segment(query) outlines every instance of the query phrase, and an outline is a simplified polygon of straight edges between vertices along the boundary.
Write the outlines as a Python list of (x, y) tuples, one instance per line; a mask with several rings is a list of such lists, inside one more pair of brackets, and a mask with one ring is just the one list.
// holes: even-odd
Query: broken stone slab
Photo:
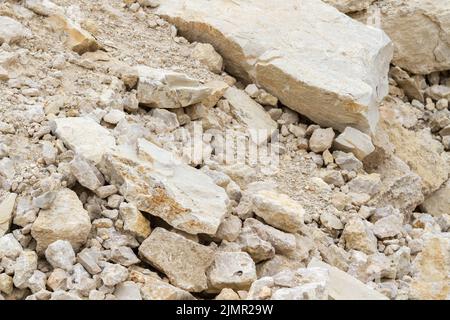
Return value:
[(425, 241), (423, 249), (416, 257), (413, 262), (413, 270), (414, 275), (409, 294), (411, 299), (430, 300), (442, 300), (447, 299), (450, 292), (450, 242), (449, 238), (432, 236)]
[(155, 277), (148, 277), (145, 282), (141, 289), (141, 294), (144, 300), (196, 300), (188, 291), (183, 290), (168, 283), (164, 281), (160, 280)]
[(192, 292), (199, 292), (208, 289), (206, 272), (208, 268), (214, 260), (214, 251), (210, 248), (187, 239), (180, 235), (166, 230), (162, 228), (156, 228), (147, 239), (143, 242), (139, 248), (139, 253), (144, 260), (162, 272), (166, 274), (172, 284), (182, 289)]
[(224, 288), (228, 288), (236, 290), (248, 290), (253, 282), (257, 280), (256, 273), (256, 269), (255, 264), (251, 257), (245, 252), (217, 252), (213, 263), (210, 267), (207, 273), (208, 278), (214, 290), (218, 292)]
[(136, 66), (138, 72), (139, 78), (137, 89), (137, 97), (140, 103), (147, 106), (167, 109), (171, 109), (185, 107), (201, 102), (206, 99), (212, 92), (211, 88), (202, 84), (197, 80), (191, 78), (184, 74), (168, 70), (148, 67), (143, 65)]
[(31, 32), (28, 28), (24, 27), (21, 23), (9, 17), (5, 16), (0, 16), (0, 45), (4, 43), (8, 44), (12, 44), (29, 37), (31, 37)]
[(142, 213), (133, 205), (122, 202), (120, 205), (119, 212), (120, 216), (124, 222), (124, 230), (130, 232), (139, 239), (145, 239), (150, 235), (151, 231), (150, 221), (146, 219)]
[(95, 166), (82, 157), (77, 154), (74, 159), (70, 163), (70, 168), (71, 172), (82, 186), (92, 191), (96, 191), (99, 188), (104, 185), (104, 178)]
[(323, 0), (324, 2), (329, 4), (331, 5), (340, 11), (344, 13), (358, 12), (359, 11), (365, 10), (376, 0)]
[(356, 250), (361, 251), (367, 254), (372, 254), (377, 252), (377, 239), (374, 234), (370, 227), (368, 222), (357, 217), (353, 217), (355, 218), (350, 219), (345, 226), (342, 236), (345, 242), (346, 249), (350, 250), (352, 249)]
[[(393, 60), (394, 64), (414, 74), (429, 74), (435, 71), (441, 71), (450, 69), (450, 30), (448, 26), (450, 23), (450, 3), (447, 1), (434, 1), (412, 0), (404, 1), (392, 0), (376, 1), (367, 11), (355, 17), (362, 22), (383, 29), (393, 41), (395, 48)], [(420, 38), (420, 44), (417, 43)]]
[(54, 201), (49, 209), (41, 210), (38, 217), (33, 224), (31, 230), (31, 234), (37, 243), (37, 252), (44, 252), (49, 245), (57, 240), (68, 240), (76, 252), (86, 241), (91, 228), (90, 218), (88, 213), (84, 208), (76, 193), (69, 189), (65, 188), (58, 191)]
[(314, 258), (308, 263), (308, 268), (312, 268), (314, 267), (327, 269), (329, 273), (329, 280), (327, 284), (328, 294), (331, 299), (336, 300), (388, 300), (388, 298), (382, 294), (369, 287), (362, 282), (343, 271), (336, 268)]
[(55, 119), (52, 124), (54, 133), (65, 145), (76, 153), (91, 161), (96, 164), (101, 160), (104, 153), (112, 150), (115, 145), (115, 137), (106, 129), (89, 117), (69, 117)]
[(17, 196), (17, 194), (15, 193), (8, 193), (4, 198), (0, 204), (0, 237), (1, 237), (8, 231), (11, 224), (11, 221), (13, 217), (13, 212)]
[(429, 195), (421, 205), (423, 212), (430, 214), (436, 217), (446, 214), (450, 214), (450, 180), (443, 184), (440, 189)]
[(113, 153), (106, 154), (99, 168), (110, 183), (116, 185), (120, 192), (128, 202), (133, 204), (140, 210), (161, 218), (177, 229), (193, 234), (203, 233), (214, 235), (228, 211), (228, 197), (224, 189), (214, 184), (213, 180), (201, 171), (185, 164), (178, 159), (171, 153), (158, 147), (144, 139), (139, 139), (136, 148), (129, 146), (124, 146)]
[(411, 99), (415, 99), (423, 103), (424, 99), (423, 91), (421, 89), (420, 83), (417, 78), (410, 77), (407, 72), (398, 67), (393, 67), (390, 71), (390, 75), (395, 81), (399, 86), (399, 87), (403, 89), (407, 97)]
[(252, 141), (258, 145), (265, 142), (278, 128), (277, 124), (264, 109), (262, 106), (249, 97), (245, 91), (233, 87), (229, 87), (225, 92), (224, 96), (229, 103), (232, 112), (238, 120), (248, 128)]
[(334, 140), (334, 145), (336, 149), (341, 150), (345, 152), (352, 152), (358, 159), (362, 160), (376, 150), (373, 144), (370, 136), (358, 130), (351, 127), (346, 127), (344, 131)]
[[(285, 105), (309, 118), (324, 127), (333, 127), (340, 131), (349, 126), (355, 127), (365, 132), (374, 130), (377, 122), (377, 105), (388, 92), (387, 74), (393, 50), (390, 40), (381, 30), (364, 26), (321, 1), (307, 0), (300, 3), (294, 0), (280, 2), (253, 0), (238, 3), (224, 0), (211, 2), (206, 0), (170, 0), (162, 3), (155, 12), (175, 25), (179, 33), (191, 41), (211, 43), (223, 58), (227, 69), (233, 75), (243, 79), (248, 83), (254, 83), (276, 97)], [(348, 39), (352, 39), (352, 45), (348, 46)], [(217, 11), (222, 13), (218, 18)], [(259, 32), (262, 28), (267, 32)]]
[(448, 165), (445, 160), (441, 155), (444, 151), (442, 145), (432, 137), (431, 131), (424, 129), (415, 131), (404, 128), (393, 116), (389, 111), (393, 104), (400, 103), (396, 100), (391, 101), (385, 101), (380, 107), (380, 128), (387, 134), (389, 141), (395, 148), (394, 154), (408, 165), (412, 171), (418, 175), (422, 180), (423, 193), (427, 195), (439, 189), (442, 184), (448, 180)]
[(253, 210), (257, 216), (263, 219), (269, 225), (287, 232), (295, 232), (299, 231), (304, 222), (304, 218), (305, 212), (301, 204), (286, 195), (270, 190), (259, 190), (252, 196)]
[(212, 72), (219, 74), (222, 72), (223, 64), (223, 58), (216, 52), (211, 44), (207, 43), (197, 43), (193, 50), (193, 57), (198, 60), (208, 68)]

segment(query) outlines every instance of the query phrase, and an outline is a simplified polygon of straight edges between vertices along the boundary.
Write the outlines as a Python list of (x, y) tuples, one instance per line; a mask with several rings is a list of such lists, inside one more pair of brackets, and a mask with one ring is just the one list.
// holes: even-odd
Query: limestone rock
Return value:
[(58, 138), (62, 140), (66, 146), (85, 158), (96, 164), (100, 161), (104, 153), (111, 150), (115, 145), (115, 138), (108, 130), (100, 125), (90, 118), (86, 117), (70, 117), (66, 118), (59, 118), (54, 120), (54, 132)]
[(108, 263), (100, 274), (100, 277), (105, 285), (108, 286), (115, 286), (120, 283), (125, 281), (128, 277), (128, 269), (118, 264), (114, 264)]
[(0, 204), (0, 237), (2, 237), (9, 229), (11, 222), (17, 194), (13, 193), (8, 193), (1, 203)]
[(316, 153), (321, 153), (330, 148), (333, 142), (333, 140), (335, 136), (335, 134), (332, 128), (323, 129), (317, 128), (319, 129), (314, 130), (309, 142), (309, 146), (312, 151)]
[(442, 238), (432, 237), (425, 242), (423, 250), (417, 256), (413, 262), (413, 269), (416, 274), (410, 288), (410, 297), (414, 299), (434, 299), (447, 299), (450, 292), (450, 281), (449, 277), (450, 265), (450, 246), (448, 238)]
[(207, 66), (209, 70), (215, 73), (221, 73), (223, 66), (223, 58), (216, 52), (211, 44), (207, 43), (199, 43), (194, 46), (193, 52), (193, 57), (197, 59), (202, 63)]
[(61, 240), (57, 240), (49, 245), (45, 251), (45, 256), (48, 262), (55, 268), (60, 268), (67, 271), (71, 271), (75, 262), (75, 253), (69, 241)]
[(84, 159), (80, 156), (76, 155), (74, 159), (70, 162), (70, 166), (71, 172), (75, 177), (81, 185), (93, 191), (94, 191), (101, 187), (104, 183), (104, 179), (103, 177), (96, 167)]
[(377, 239), (369, 227), (366, 222), (359, 218), (354, 218), (349, 220), (345, 226), (342, 236), (345, 241), (346, 247), (348, 250), (352, 249), (361, 251), (367, 254), (371, 254), (377, 252)]
[(325, 263), (313, 258), (311, 262), (308, 264), (308, 268), (314, 267), (323, 268), (329, 271), (329, 281), (327, 285), (328, 293), (333, 300), (387, 300), (388, 298), (380, 293), (372, 289), (357, 279), (342, 271)]
[[(285, 105), (301, 113), (323, 126), (342, 130), (349, 125), (364, 131), (374, 130), (377, 120), (377, 103), (388, 93), (387, 74), (393, 48), (388, 37), (378, 29), (365, 27), (329, 6), (319, 1), (309, 0), (299, 3), (293, 0), (279, 2), (254, 0), (238, 3), (223, 0), (211, 2), (206, 0), (169, 0), (161, 4), (156, 12), (176, 26), (180, 34), (190, 40), (211, 43), (223, 58), (228, 71), (239, 78), (243, 78), (250, 83), (255, 83), (275, 96)], [(352, 39), (352, 46), (348, 46), (348, 39)], [(218, 19), (216, 12), (223, 13)], [(267, 32), (260, 32), (262, 27)]]
[(260, 238), (252, 229), (248, 227), (244, 227), (241, 231), (237, 240), (236, 241), (239, 245), (242, 251), (247, 252), (256, 263), (273, 258), (275, 254), (275, 250), (272, 245), (268, 242)]
[(139, 286), (135, 283), (131, 281), (128, 281), (118, 284), (114, 293), (115, 297), (116, 296), (117, 300), (142, 300), (142, 296), (141, 295)]
[(114, 153), (106, 154), (102, 162), (101, 169), (107, 180), (118, 187), (119, 191), (129, 203), (133, 204), (140, 210), (161, 218), (174, 227), (192, 234), (203, 233), (214, 235), (228, 210), (227, 206), (229, 200), (225, 191), (213, 183), (212, 179), (202, 172), (183, 163), (172, 154), (143, 139), (138, 139), (136, 151), (133, 147), (124, 147)]
[(224, 96), (230, 104), (231, 110), (237, 119), (247, 127), (250, 132), (253, 142), (259, 145), (264, 142), (274, 133), (277, 128), (277, 125), (265, 111), (264, 108), (248, 96), (245, 92), (234, 87), (229, 87), (225, 93)]
[(5, 16), (0, 16), (0, 45), (4, 43), (9, 44), (15, 43), (26, 38), (31, 37), (31, 31), (25, 27), (17, 21), (9, 17)]
[(250, 228), (256, 232), (260, 238), (270, 243), (275, 249), (276, 253), (283, 254), (288, 254), (295, 250), (296, 246), (296, 240), (294, 235), (287, 233), (281, 231), (252, 218), (247, 218), (244, 223), (244, 226)]
[(250, 286), (256, 279), (256, 271), (255, 264), (250, 256), (244, 252), (217, 252), (213, 263), (207, 273), (209, 280), (214, 289), (218, 291), (227, 288), (238, 290), (248, 290)]
[(5, 258), (10, 258), (14, 259), (18, 257), (21, 253), (23, 249), (21, 245), (17, 240), (12, 233), (10, 233), (0, 237), (0, 259)]
[(442, 145), (433, 139), (431, 133), (425, 129), (416, 132), (402, 127), (389, 113), (390, 105), (397, 102), (385, 102), (380, 108), (381, 118), (380, 125), (387, 134), (390, 142), (395, 148), (394, 154), (408, 164), (412, 171), (422, 178), (423, 193), (427, 195), (439, 189), (442, 184), (448, 180), (448, 166), (441, 154), (443, 152)]
[(151, 232), (150, 221), (145, 218), (141, 212), (133, 205), (122, 202), (119, 209), (119, 213), (121, 217), (124, 222), (124, 230), (132, 233), (132, 234), (140, 239), (144, 239), (148, 237)]
[(438, 190), (428, 196), (425, 200), (421, 205), (423, 211), (434, 216), (438, 216), (446, 214), (450, 214), (450, 179)]
[(31, 231), (32, 236), (37, 242), (37, 252), (44, 252), (48, 246), (57, 240), (68, 240), (76, 252), (86, 241), (91, 228), (90, 219), (88, 213), (83, 207), (81, 202), (75, 192), (69, 189), (61, 189), (57, 194), (53, 203), (49, 209), (41, 210), (38, 217), (33, 224)]
[(334, 143), (336, 149), (341, 150), (345, 152), (352, 152), (358, 159), (362, 160), (373, 152), (376, 149), (372, 143), (370, 136), (367, 135), (358, 130), (351, 127), (347, 127), (335, 140)]
[[(450, 32), (448, 28), (450, 21), (449, 15), (450, 5), (447, 1), (434, 1), (412, 0), (405, 1), (391, 0), (383, 0), (375, 3), (373, 7), (360, 17), (357, 18), (363, 22), (370, 22), (375, 21), (379, 23), (378, 27), (384, 30), (392, 40), (395, 46), (393, 62), (396, 65), (415, 74), (428, 74), (435, 71), (441, 71), (450, 69)], [(421, 39), (419, 46), (416, 39)]]
[(398, 67), (395, 67), (390, 70), (390, 75), (395, 81), (399, 86), (399, 87), (403, 89), (407, 97), (411, 99), (415, 99), (421, 102), (424, 102), (424, 97), (423, 93), (421, 89), (420, 83), (417, 78), (413, 78), (409, 76), (407, 72)]
[(393, 237), (401, 233), (402, 229), (403, 218), (400, 215), (394, 214), (386, 216), (380, 219), (375, 222), (373, 228), (373, 232), (377, 237), (381, 239)]
[(214, 259), (214, 253), (212, 249), (187, 239), (180, 235), (165, 230), (161, 228), (156, 228), (147, 239), (143, 242), (139, 248), (139, 253), (143, 259), (168, 276), (171, 283), (180, 288), (192, 292), (199, 292), (208, 288), (207, 284), (206, 269), (210, 266)]
[(23, 251), (17, 259), (15, 264), (13, 281), (15, 287), (22, 289), (26, 288), (28, 285), (28, 280), (33, 274), (36, 269), (37, 269), (38, 259), (36, 252), (26, 250), (28, 251)]
[(295, 232), (299, 230), (303, 224), (305, 212), (301, 204), (284, 194), (269, 190), (261, 190), (252, 195), (253, 203), (253, 210), (255, 214), (265, 220), (266, 223), (287, 232)]
[(162, 69), (157, 69), (141, 65), (137, 67), (139, 78), (137, 90), (137, 97), (140, 103), (151, 107), (155, 107), (167, 109), (186, 107), (205, 100), (210, 95), (212, 90), (198, 81), (189, 77), (184, 74)]
[(153, 277), (148, 277), (145, 282), (141, 289), (141, 295), (144, 300), (195, 300), (195, 298), (188, 292), (172, 285), (168, 283)]

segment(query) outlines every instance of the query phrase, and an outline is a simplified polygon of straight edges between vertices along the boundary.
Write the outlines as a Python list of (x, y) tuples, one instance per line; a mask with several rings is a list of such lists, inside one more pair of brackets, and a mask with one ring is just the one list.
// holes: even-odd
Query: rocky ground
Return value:
[[(226, 300), (333, 299), (450, 299), (450, 32), (450, 5), (444, 1), (373, 0), (369, 1), (337, 0), (270, 1), (142, 0), (22, 0), (0, 2), (0, 300), (57, 300), (66, 299), (117, 300), (222, 299)], [(261, 152), (255, 156), (252, 146)]]

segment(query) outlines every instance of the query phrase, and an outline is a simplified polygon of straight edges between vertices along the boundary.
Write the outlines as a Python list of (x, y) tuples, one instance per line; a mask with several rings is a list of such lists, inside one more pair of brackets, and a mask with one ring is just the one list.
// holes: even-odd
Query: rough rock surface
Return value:
[(91, 228), (90, 220), (87, 211), (83, 208), (82, 204), (75, 193), (71, 190), (67, 189), (62, 189), (57, 192), (54, 202), (49, 209), (41, 210), (38, 217), (31, 228), (31, 233), (33, 237), (37, 242), (37, 250), (42, 252), (52, 243), (57, 240), (65, 240), (69, 241), (75, 250), (78, 250), (86, 241)]
[[(269, 92), (279, 98), (282, 103), (303, 114), (319, 124), (341, 130), (348, 126), (352, 126), (364, 131), (374, 130), (377, 122), (377, 104), (387, 93), (387, 73), (393, 50), (389, 39), (381, 30), (364, 27), (330, 6), (314, 0), (301, 1), (301, 5), (294, 1), (285, 1), (281, 3), (269, 1), (248, 1), (241, 3), (225, 1), (170, 0), (165, 1), (158, 7), (157, 12), (177, 26), (180, 33), (190, 40), (211, 43), (224, 59), (226, 67), (232, 74), (247, 81), (256, 83)], [(352, 48), (348, 48), (347, 41), (352, 38)], [(215, 12), (223, 12), (219, 20)], [(258, 32), (263, 27), (267, 32)], [(365, 54), (359, 55), (362, 50)]]
[[(374, 3), (372, 8), (358, 19), (364, 22), (378, 22), (380, 27), (387, 33), (394, 43), (395, 47), (393, 62), (398, 66), (415, 74), (428, 74), (435, 71), (441, 71), (450, 69), (450, 33), (448, 29), (450, 22), (449, 14), (450, 10), (450, 4), (445, 1), (397, 0), (382, 0)], [(417, 40), (421, 38), (419, 46)]]
[(207, 284), (206, 269), (210, 266), (214, 259), (214, 252), (212, 249), (194, 242), (174, 233), (169, 232), (161, 228), (156, 228), (149, 237), (143, 242), (139, 248), (139, 252), (142, 257), (151, 264), (166, 274), (170, 278), (171, 283), (185, 290), (192, 292), (199, 292), (208, 288)]
[(163, 219), (171, 225), (181, 230), (194, 234), (201, 233), (214, 235), (227, 211), (228, 196), (222, 188), (214, 184), (211, 178), (202, 172), (183, 163), (168, 152), (145, 140), (138, 140), (137, 151), (132, 148), (121, 149), (115, 153), (109, 153), (105, 155), (102, 165), (102, 171), (110, 182), (118, 187), (121, 194), (130, 202), (136, 205), (139, 210), (150, 213)]

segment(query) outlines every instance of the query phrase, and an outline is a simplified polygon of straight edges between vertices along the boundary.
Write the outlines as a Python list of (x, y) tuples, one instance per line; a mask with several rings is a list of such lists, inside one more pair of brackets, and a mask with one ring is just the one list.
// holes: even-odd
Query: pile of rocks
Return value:
[[(447, 60), (449, 37), (445, 29), (450, 4), (395, 0), (361, 1), (312, 0), (296, 1), (117, 0), (98, 3), (87, 0), (13, 0), (0, 3), (0, 216), (0, 300), (173, 300), (218, 299), (222, 300), (339, 299), (448, 299), (450, 295), (450, 67)], [(426, 43), (419, 48), (410, 37), (411, 28), (420, 28), (414, 34)], [(377, 18), (381, 21), (378, 29), (360, 24)], [(253, 148), (264, 148), (271, 152), (252, 153)]]

